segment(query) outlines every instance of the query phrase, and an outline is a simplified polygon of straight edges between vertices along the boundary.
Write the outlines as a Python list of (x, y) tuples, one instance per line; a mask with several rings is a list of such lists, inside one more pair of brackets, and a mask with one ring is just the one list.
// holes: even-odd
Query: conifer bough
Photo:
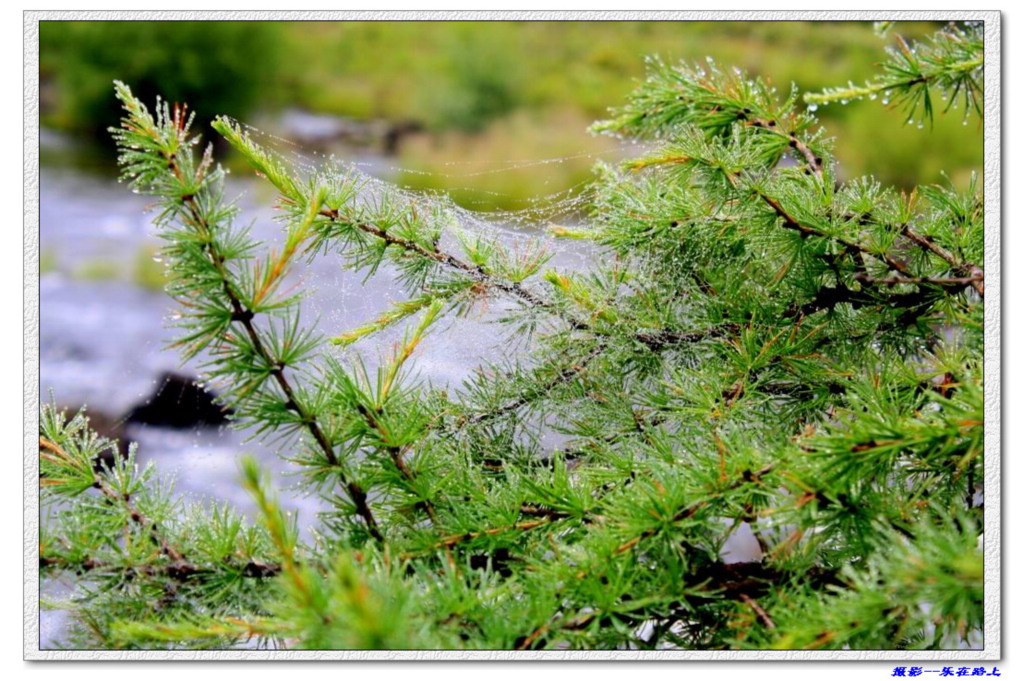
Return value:
[[(359, 177), (332, 166), (300, 174), (224, 117), (213, 126), (275, 190), (286, 229), (282, 245), (268, 251), (235, 223), (237, 209), (223, 197), (223, 172), (191, 134), (186, 108), (159, 102), (152, 113), (118, 82), (126, 118), (114, 133), (131, 189), (156, 197), (172, 295), (181, 308), (176, 344), (188, 360), (201, 355), (240, 425), (272, 435), (314, 491), (330, 502), (310, 543), (299, 542), (296, 520), (282, 510), (254, 461), (244, 460), (242, 480), (261, 510), (261, 523), (251, 526), (230, 510), (188, 507), (130, 454), (109, 468), (93, 463), (112, 444), (90, 432), (86, 418), (43, 407), (40, 437), (41, 490), (50, 507), (40, 541), (40, 570), (78, 572), (75, 644), (126, 648), (258, 646), (323, 649), (845, 649), (950, 648), (982, 629), (983, 337), (983, 202), (976, 185), (895, 191), (869, 179), (839, 180), (831, 145), (808, 106), (741, 72), (651, 61), (649, 77), (599, 130), (654, 142), (649, 153), (624, 165), (599, 167), (587, 224), (562, 234), (590, 240), (606, 257), (583, 273), (552, 270), (544, 241), (516, 248), (458, 225), (458, 214), (442, 202), (364, 186)], [(330, 257), (370, 277), (383, 267), (397, 273), (408, 298), (356, 330), (321, 329), (299, 318), (299, 294), (281, 287), (288, 274), (313, 257)], [(506, 300), (494, 341), (516, 334), (527, 339), (523, 356), (486, 366), (457, 389), (441, 390), (410, 377), (415, 351), (441, 319), (477, 313), (488, 296)], [(874, 89), (930, 105), (934, 97), (957, 98), (980, 108), (980, 27), (944, 28), (921, 53), (901, 43)], [(409, 325), (402, 342), (373, 370), (330, 349), (377, 333), (394, 325)], [(755, 559), (736, 562), (727, 547), (737, 532), (750, 532), (760, 548)], [(921, 69), (901, 81), (891, 74), (911, 64)], [(841, 95), (807, 95), (815, 106)], [(550, 447), (548, 433), (559, 433), (566, 445)]]

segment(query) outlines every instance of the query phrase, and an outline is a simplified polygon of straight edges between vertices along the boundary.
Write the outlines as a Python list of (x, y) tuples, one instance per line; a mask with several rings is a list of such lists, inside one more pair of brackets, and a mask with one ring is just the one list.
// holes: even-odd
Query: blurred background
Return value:
[[(792, 82), (804, 92), (870, 78), (888, 41), (876, 36), (867, 22), (114, 22), (42, 22), (40, 28), (41, 117), (44, 128), (64, 133), (85, 144), (109, 145), (106, 129), (120, 119), (110, 82), (123, 80), (148, 102), (160, 94), (170, 101), (186, 102), (206, 119), (222, 113), (278, 132), (294, 142), (326, 146), (343, 142), (365, 154), (379, 152), (394, 159), (396, 183), (456, 190), (456, 198), (482, 207), (514, 207), (523, 200), (568, 187), (588, 178), (591, 158), (483, 179), (463, 189), (464, 179), (445, 181), (443, 170), (453, 160), (466, 169), (488, 170), (495, 161), (581, 155), (609, 150), (612, 142), (586, 134), (586, 127), (619, 103), (644, 74), (643, 57), (657, 54), (667, 61), (713, 59), (725, 68), (736, 66), (772, 79), (784, 96)], [(903, 116), (876, 103), (822, 108), (821, 122), (838, 140), (837, 154), (849, 176), (871, 173), (884, 182), (906, 186), (939, 180), (943, 170), (958, 182), (981, 161), (981, 135), (965, 135), (960, 117), (937, 118), (934, 131), (901, 126)], [(914, 39), (934, 31), (939, 24), (907, 23), (894, 30)], [(115, 159), (104, 152), (90, 163), (111, 170)], [(482, 199), (481, 189), (501, 195)]]
[[(872, 77), (886, 44), (866, 22), (88, 22), (40, 22), (40, 398), (73, 408), (88, 403), (93, 424), (109, 435), (139, 442), (141, 460), (160, 459), (162, 471), (177, 473), (179, 490), (250, 507), (236, 485), (238, 453), (257, 453), (279, 475), (286, 467), (266, 444), (227, 429), (208, 393), (194, 385), (199, 369), (180, 366), (176, 352), (167, 349), (174, 305), (162, 292), (165, 274), (144, 198), (116, 182), (116, 158), (107, 128), (120, 121), (111, 81), (121, 79), (149, 104), (159, 95), (172, 102), (187, 102), (199, 115), (195, 129), (211, 140), (208, 120), (224, 113), (256, 127), (262, 140), (304, 163), (319, 163), (332, 154), (372, 176), (415, 190), (442, 190), (485, 223), (529, 233), (538, 207), (548, 206), (544, 220), (578, 221), (580, 204), (568, 199), (586, 182), (596, 161), (614, 161), (631, 153), (619, 140), (587, 134), (587, 127), (617, 105), (644, 75), (644, 57), (657, 54), (667, 62), (713, 59), (722, 69), (736, 66), (771, 79), (784, 96), (794, 83), (803, 93)], [(983, 159), (980, 120), (937, 115), (934, 128), (903, 125), (904, 115), (874, 100), (820, 108), (818, 115), (836, 144), (842, 178), (869, 174), (901, 187), (949, 180), (962, 187)], [(316, 288), (310, 309), (334, 334), (378, 315), (395, 291), (387, 272), (365, 285), (324, 258), (302, 276)], [(441, 334), (417, 361), (427, 379), (455, 384), (482, 359), (503, 354), (501, 337), (473, 327), (487, 320), (464, 321), (483, 342), (447, 344)], [(273, 194), (220, 145), (221, 161), (234, 170), (227, 194), (241, 194), (240, 205), (257, 234), (271, 241), (280, 231), (273, 220)], [(893, 31), (912, 39), (932, 33), (939, 24), (898, 24)], [(584, 246), (572, 245), (560, 256), (568, 266), (585, 261)], [(43, 640), (59, 641), (62, 621), (51, 613)], [(316, 500), (284, 497), (310, 519)], [(47, 584), (48, 594), (57, 599), (67, 586)]]

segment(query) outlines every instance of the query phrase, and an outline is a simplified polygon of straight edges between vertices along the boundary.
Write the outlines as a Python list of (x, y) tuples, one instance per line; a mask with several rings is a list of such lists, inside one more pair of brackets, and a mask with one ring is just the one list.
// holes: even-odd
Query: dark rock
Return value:
[(227, 422), (232, 411), (217, 404), (215, 394), (198, 386), (193, 378), (178, 374), (166, 373), (159, 378), (157, 390), (150, 398), (130, 411), (124, 419), (129, 422), (173, 428), (186, 428), (221, 425)]
[(309, 149), (327, 151), (336, 143), (341, 143), (357, 149), (367, 149), (379, 146), (386, 156), (394, 156), (398, 154), (402, 143), (407, 137), (425, 130), (423, 123), (413, 119), (390, 121), (382, 119), (358, 120), (308, 112), (295, 108), (285, 111), (279, 122), (280, 131), (287, 138)]
[(383, 150), (386, 155), (391, 156), (396, 156), (400, 149), (400, 144), (409, 135), (424, 131), (424, 127), (419, 121), (411, 120), (403, 120), (391, 124), (386, 130), (383, 137)]

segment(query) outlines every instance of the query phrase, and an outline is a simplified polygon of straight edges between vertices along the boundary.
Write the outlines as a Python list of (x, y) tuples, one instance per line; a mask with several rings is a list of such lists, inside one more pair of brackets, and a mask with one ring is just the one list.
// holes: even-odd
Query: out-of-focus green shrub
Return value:
[(197, 110), (239, 116), (247, 115), (252, 104), (274, 99), (275, 89), (260, 84), (272, 82), (277, 63), (280, 23), (203, 21), (47, 21), (40, 24), (40, 75), (46, 93), (48, 83), (53, 85), (42, 109), (44, 123), (58, 128), (98, 133), (119, 120), (118, 108), (110, 101), (109, 91), (114, 78), (120, 78), (152, 100), (158, 93), (172, 101), (187, 102)]
[(526, 92), (529, 80), (523, 62), (519, 41), (522, 31), (510, 31), (505, 25), (457, 25), (450, 42), (443, 46), (440, 57), (442, 64), (435, 87), (429, 88), (423, 92), (426, 118), (435, 127), (478, 131), (494, 120), (508, 114), (520, 104)]
[[(565, 172), (566, 164), (539, 165), (528, 174), (484, 175), (479, 182), (452, 171), (452, 161), (474, 160), (453, 156), (455, 146), (490, 150), (502, 155), (487, 162), (599, 153), (605, 148), (582, 134), (588, 121), (605, 116), (608, 102), (621, 100), (644, 76), (644, 55), (657, 54), (667, 63), (689, 62), (729, 64), (770, 80), (782, 96), (795, 84), (805, 93), (851, 79), (858, 83), (874, 74), (880, 48), (892, 40), (876, 36), (870, 22), (508, 22), (339, 21), (335, 22), (42, 22), (40, 35), (44, 125), (95, 132), (117, 122), (117, 114), (107, 96), (112, 79), (121, 78), (147, 101), (159, 92), (172, 101), (188, 101), (196, 110), (265, 123), (257, 114), (283, 105), (336, 116), (419, 124), (430, 131), (417, 142), (404, 141), (400, 156), (410, 185), (443, 189), (477, 207), (518, 207), (531, 192), (557, 193), (580, 181), (583, 171)], [(836, 139), (845, 179), (867, 174), (905, 188), (920, 182), (944, 182), (943, 171), (962, 189), (982, 154), (980, 137), (963, 140), (960, 117), (938, 117), (933, 131), (901, 126), (903, 117), (876, 101), (823, 107), (816, 113)], [(913, 41), (941, 27), (935, 23), (900, 24), (901, 35)], [(523, 117), (561, 128), (524, 133)], [(464, 136), (466, 145), (451, 142)]]

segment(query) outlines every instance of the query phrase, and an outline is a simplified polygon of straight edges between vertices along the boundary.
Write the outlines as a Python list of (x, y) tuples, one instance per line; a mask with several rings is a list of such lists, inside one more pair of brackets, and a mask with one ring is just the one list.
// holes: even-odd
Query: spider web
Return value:
[[(397, 165), (392, 158), (351, 158), (308, 149), (296, 142), (246, 123), (240, 123), (248, 135), (298, 176), (352, 182), (361, 188), (354, 201), (373, 204), (386, 194), (396, 203), (415, 205), (420, 213), (436, 209), (448, 216), (450, 226), (441, 237), (440, 250), (461, 256), (456, 235), (480, 236), (513, 249), (539, 246), (552, 256), (545, 266), (563, 273), (591, 270), (599, 250), (591, 242), (555, 238), (550, 231), (553, 226), (586, 227), (593, 191), (591, 179), (551, 193), (525, 198), (518, 208), (475, 210), (473, 203), (493, 205), (496, 198), (508, 200), (509, 194), (479, 188), (475, 180), (584, 160), (609, 162), (636, 153), (635, 145), (624, 143), (611, 151), (584, 152), (548, 158), (496, 160), (486, 163), (492, 167), (479, 170), (480, 161), (451, 161), (440, 164), (441, 171), (424, 171)], [(373, 276), (345, 269), (337, 252), (328, 252), (293, 274), (307, 294), (302, 303), (303, 324), (315, 324), (326, 336), (335, 336), (379, 317), (394, 304), (410, 299), (412, 293), (403, 289), (395, 268), (386, 262)], [(480, 364), (526, 355), (526, 344), (497, 322), (516, 305), (498, 296), (486, 296), (464, 318), (451, 316), (437, 324), (417, 350), (411, 363), (419, 377), (440, 388), (459, 386)], [(371, 372), (401, 338), (411, 319), (369, 336), (344, 349), (329, 345), (325, 351), (347, 361), (360, 360)], [(387, 179), (406, 175), (422, 176), (470, 198), (459, 205), (445, 191), (409, 189)], [(259, 236), (281, 234), (280, 226), (277, 230), (256, 229)], [(264, 212), (256, 222), (266, 224), (275, 217)], [(527, 280), (523, 285), (537, 287), (536, 281)]]

